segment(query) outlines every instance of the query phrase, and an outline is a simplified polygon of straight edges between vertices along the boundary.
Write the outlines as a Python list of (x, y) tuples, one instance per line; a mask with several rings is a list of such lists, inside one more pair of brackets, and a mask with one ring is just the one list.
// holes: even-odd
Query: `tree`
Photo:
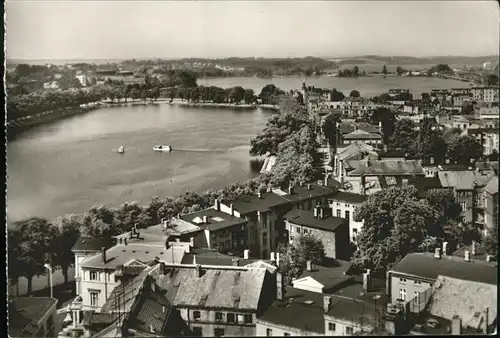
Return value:
[(154, 224), (148, 223), (144, 224), (143, 222), (148, 221), (148, 218), (145, 218), (143, 214), (143, 208), (136, 202), (129, 203), (127, 202), (114, 210), (113, 223), (114, 221), (114, 227), (120, 230), (120, 232), (124, 232), (129, 231), (135, 226), (139, 228), (145, 228)]
[(472, 114), (474, 110), (474, 106), (472, 102), (466, 101), (468, 102), (464, 102), (464, 104), (461, 109), (461, 113), (465, 115), (467, 115)]
[(281, 245), (278, 250), (280, 253), (280, 267), (288, 284), (294, 279), (299, 277), (304, 271), (308, 260), (316, 264), (321, 264), (325, 257), (325, 253), (324, 246), (321, 240), (311, 235), (300, 235), (292, 245)]
[(82, 224), (77, 220), (75, 215), (70, 215), (58, 218), (55, 225), (58, 228), (54, 256), (54, 263), (61, 268), (64, 278), (65, 285), (68, 282), (68, 269), (74, 262), (74, 256), (72, 249), (79, 237)]
[(352, 76), (357, 77), (359, 73), (359, 71), (358, 66), (354, 66), (352, 70)]
[(397, 75), (400, 76), (406, 71), (401, 67), (399, 65), (396, 69)]
[(360, 95), (359, 91), (355, 90), (352, 90), (349, 95), (350, 97), (355, 98), (359, 98), (360, 96)]
[(245, 89), (244, 92), (243, 97), (243, 101), (244, 99), (245, 103), (250, 104), (254, 103), (256, 100), (254, 92), (252, 89)]
[(486, 76), (484, 81), (486, 85), (490, 86), (495, 85), (499, 83), (499, 79), (498, 75), (492, 74), (490, 74)]
[(422, 93), (421, 95), (422, 101), (426, 103), (430, 103), (431, 101), (431, 99), (429, 93)]
[(423, 164), (427, 164), (431, 163), (431, 158), (435, 159), (433, 164), (443, 163), (446, 157), (447, 147), (446, 143), (435, 119), (429, 117), (425, 117), (421, 121), (418, 135), (417, 150), (417, 156), (422, 159)]
[(18, 261), (22, 267), (24, 276), (28, 279), (27, 293), (31, 295), (32, 289), (32, 280), (35, 275), (40, 275), (45, 273), (44, 263), (52, 260), (54, 249), (55, 240), (57, 237), (57, 229), (45, 219), (36, 217), (32, 217), (15, 223), (14, 226), (19, 232), (18, 236), (19, 244), (17, 248), (9, 248), (9, 254), (15, 255), (18, 254)]
[(334, 152), (336, 151), (338, 134), (337, 136), (337, 123), (341, 122), (340, 118), (340, 114), (336, 113), (330, 113), (325, 119), (322, 125), (322, 130), (324, 135), (327, 140), (328, 143)]
[(19, 296), (19, 278), (25, 274), (25, 270), (23, 269), (22, 262), (20, 259), (21, 255), (20, 247), (21, 241), (21, 235), (19, 231), (15, 229), (10, 229), (7, 231), (8, 235), (7, 241), (8, 253), (8, 266), (7, 264), (8, 272), (8, 276), (11, 285), (15, 285), (17, 290), (16, 295)]
[(416, 125), (414, 121), (409, 119), (403, 118), (395, 122), (394, 132), (390, 139), (390, 148), (395, 149), (402, 149), (412, 154), (416, 153), (416, 143), (418, 136), (418, 132), (416, 129)]
[(386, 75), (387, 74), (387, 70), (386, 65), (383, 65), (382, 74)]
[(116, 225), (114, 221), (114, 215), (113, 211), (103, 206), (94, 206), (84, 215), (82, 225), (82, 232), (86, 235), (90, 237), (99, 238), (103, 238), (104, 241), (108, 243), (112, 243), (112, 236), (118, 235), (120, 233), (120, 229)]
[(416, 241), (412, 242), (409, 236), (418, 236), (418, 240), (423, 239), (425, 233), (428, 220), (433, 221), (432, 207), (418, 200), (417, 190), (412, 186), (386, 189), (369, 196), (368, 200), (358, 207), (353, 217), (357, 221), (364, 220), (364, 225), (357, 238), (357, 249), (352, 258), (353, 264), (359, 268), (369, 268), (379, 272), (388, 268), (395, 262), (406, 254), (408, 249), (399, 243), (411, 244), (410, 249), (414, 249), (416, 245), (421, 244)]
[(448, 158), (452, 161), (458, 164), (462, 164), (467, 165), (471, 163), (471, 159), (475, 161), (480, 159), (483, 154), (483, 146), (474, 138), (467, 135), (460, 137), (453, 142), (449, 147), (448, 152)]
[(269, 84), (264, 87), (263, 87), (259, 96), (262, 100), (263, 103), (267, 104), (269, 103), (271, 98), (277, 94), (280, 90), (274, 85), (273, 84)]
[(378, 101), (381, 103), (386, 103), (392, 100), (392, 98), (388, 93), (384, 93), (378, 96)]
[(498, 260), (498, 236), (497, 229), (495, 228), (486, 235), (483, 240), (483, 245), (485, 249), (487, 254), (491, 255), (493, 260), (496, 261)]
[(236, 86), (230, 91), (229, 96), (232, 102), (237, 104), (244, 99), (245, 91), (241, 86)]
[(491, 153), (490, 154), (489, 156), (488, 154), (488, 160), (491, 161), (498, 161), (499, 159), (499, 154), (497, 150), (495, 149), (493, 149)]
[(375, 123), (382, 122), (382, 130), (383, 134), (384, 144), (388, 144), (391, 136), (394, 132), (395, 125), (396, 119), (395, 114), (390, 110), (384, 107), (378, 107), (373, 114), (373, 119)]
[(335, 89), (334, 88), (331, 92), (331, 101), (335, 102), (339, 102), (344, 100), (345, 97), (343, 93), (338, 91)]
[(453, 73), (453, 69), (446, 64), (439, 64), (431, 68), (431, 73), (434, 72), (446, 74), (451, 74)]

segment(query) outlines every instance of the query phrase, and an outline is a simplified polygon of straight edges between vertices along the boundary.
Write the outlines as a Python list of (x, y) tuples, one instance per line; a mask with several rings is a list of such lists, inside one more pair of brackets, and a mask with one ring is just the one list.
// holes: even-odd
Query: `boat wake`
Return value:
[(222, 153), (226, 152), (226, 150), (218, 149), (197, 149), (173, 148), (173, 151), (178, 152), (188, 152), (207, 153)]

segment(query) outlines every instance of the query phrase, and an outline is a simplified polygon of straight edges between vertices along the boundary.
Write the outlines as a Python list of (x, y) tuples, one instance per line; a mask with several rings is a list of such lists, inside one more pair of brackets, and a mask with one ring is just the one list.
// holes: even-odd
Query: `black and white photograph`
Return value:
[(91, 338), (112, 337), (170, 337), (497, 335), (500, 52), (500, 3), (494, 0), (409, 1), (219, 0), (212, 1), (122, 0), (8, 0), (4, 2), (4, 65), (6, 178), (6, 332), (9, 337)]

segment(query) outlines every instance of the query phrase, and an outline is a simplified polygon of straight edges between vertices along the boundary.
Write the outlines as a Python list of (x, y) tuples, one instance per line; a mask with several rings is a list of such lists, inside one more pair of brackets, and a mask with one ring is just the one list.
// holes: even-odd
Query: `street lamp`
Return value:
[(377, 331), (379, 327), (378, 317), (377, 300), (381, 298), (381, 296), (379, 295), (375, 295), (373, 298), (373, 299), (375, 302), (375, 324)]
[(53, 298), (53, 294), (52, 279), (52, 268), (48, 263), (43, 266), (48, 270), (49, 274), (49, 283), (50, 293), (50, 297)]

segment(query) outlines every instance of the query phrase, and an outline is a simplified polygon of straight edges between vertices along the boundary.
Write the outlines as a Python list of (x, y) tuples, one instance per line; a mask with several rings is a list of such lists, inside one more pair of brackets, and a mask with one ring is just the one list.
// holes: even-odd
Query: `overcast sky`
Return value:
[(165, 1), (47, 1), (7, 0), (7, 57), (43, 59), (87, 58), (208, 57), (251, 56), (259, 57), (330, 56), (350, 56), (370, 54), (424, 56), (449, 55), (463, 55), (474, 56), (498, 54), (499, 46), (500, 9), (497, 1), (351, 1), (347, 2), (339, 1), (199, 1), (187, 2)]

